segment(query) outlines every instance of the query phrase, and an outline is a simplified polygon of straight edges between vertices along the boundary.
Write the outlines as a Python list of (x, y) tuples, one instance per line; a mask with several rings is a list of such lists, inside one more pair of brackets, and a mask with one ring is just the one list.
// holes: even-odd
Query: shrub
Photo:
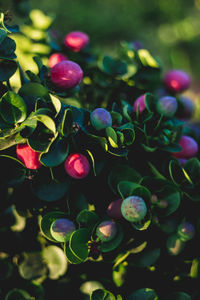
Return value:
[[(178, 114), (181, 92), (189, 87), (190, 79), (183, 70), (169, 71), (168, 76), (163, 78), (161, 62), (146, 49), (124, 41), (120, 45), (116, 56), (98, 55), (86, 41), (77, 48), (66, 47), (53, 40), (50, 31), (51, 19), (39, 12), (42, 22), (38, 24), (38, 11), (30, 14), (34, 26), (40, 26), (42, 41), (48, 49), (46, 64), (43, 60), (45, 54), (33, 56), (37, 71), (23, 69), (15, 53), (15, 32), (19, 27), (8, 26), (2, 13), (0, 33), (0, 76), (1, 86), (0, 113), (0, 153), (1, 223), (0, 278), (2, 282), (0, 293), (4, 299), (28, 297), (39, 299), (61, 298), (69, 289), (77, 299), (129, 299), (191, 299), (199, 296), (199, 197), (200, 180), (199, 137), (192, 120), (187, 117), (187, 122), (180, 119)], [(48, 58), (58, 52), (69, 59), (55, 64), (51, 69)], [(12, 84), (11, 76), (19, 74), (19, 87)], [(48, 33), (52, 38), (43, 39)]]

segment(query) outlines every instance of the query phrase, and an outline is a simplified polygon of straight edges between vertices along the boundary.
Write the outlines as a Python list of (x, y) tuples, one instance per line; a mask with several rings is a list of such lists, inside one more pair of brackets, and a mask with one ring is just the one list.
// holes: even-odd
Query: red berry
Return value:
[(123, 217), (121, 211), (121, 205), (123, 201), (123, 199), (117, 199), (119, 200), (112, 201), (109, 205), (107, 209), (107, 214), (108, 214), (110, 218), (115, 219), (121, 219)]
[(48, 63), (50, 68), (51, 68), (55, 65), (60, 62), (68, 59), (66, 56), (60, 53), (53, 53), (49, 58), (49, 59)]
[(180, 140), (179, 143), (179, 144), (182, 148), (182, 150), (181, 151), (172, 153), (173, 156), (177, 158), (183, 158), (185, 159), (194, 157), (197, 154), (198, 150), (198, 145), (196, 141), (191, 137), (189, 136), (183, 135)]
[(40, 157), (41, 152), (34, 151), (28, 144), (17, 144), (16, 151), (17, 156), (19, 160), (23, 162), (26, 167), (26, 168), (31, 169), (37, 169), (41, 167), (42, 165), (39, 160), (39, 155)]
[(142, 95), (136, 99), (136, 101), (134, 103), (133, 107), (133, 111), (136, 112), (138, 108), (140, 114), (141, 113), (142, 113), (145, 108), (146, 108), (145, 99), (145, 94)]
[(81, 81), (83, 77), (83, 72), (80, 66), (74, 62), (69, 60), (64, 60), (66, 61), (62, 61), (55, 65), (54, 66), (51, 70), (51, 79), (54, 84), (59, 88), (66, 89), (72, 88), (79, 84)]
[(69, 174), (68, 175), (76, 179), (81, 179), (86, 177), (89, 173), (90, 169), (90, 165), (88, 159), (82, 154), (78, 153), (74, 153), (70, 155), (69, 155), (64, 164), (65, 171)]
[(86, 33), (79, 31), (74, 31), (72, 32), (71, 32), (65, 36), (64, 41), (65, 46), (75, 52), (78, 52), (83, 49), (88, 45), (89, 41), (89, 37)]
[(164, 82), (166, 89), (170, 91), (175, 93), (179, 93), (187, 89), (188, 89), (189, 86), (191, 82), (190, 77), (187, 73), (182, 70), (174, 69), (176, 70), (172, 70), (166, 73), (164, 77)]

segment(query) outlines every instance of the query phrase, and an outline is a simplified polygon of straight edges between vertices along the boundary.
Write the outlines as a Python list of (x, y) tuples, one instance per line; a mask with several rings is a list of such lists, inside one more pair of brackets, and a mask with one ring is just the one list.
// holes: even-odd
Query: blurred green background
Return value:
[[(46, 0), (0, 0), (1, 6), (5, 9), (10, 9), (14, 16), (15, 15), (13, 2), (17, 3), (21, 5), (22, 10), (26, 11), (29, 1), (30, 9), (41, 9), (44, 13), (56, 17), (52, 27), (60, 31), (61, 37), (73, 30), (79, 30), (84, 31), (90, 35), (92, 45), (100, 47), (104, 53), (112, 52), (121, 40), (133, 41), (138, 40), (154, 55), (159, 57), (163, 65), (164, 69), (175, 68), (181, 68), (191, 74), (194, 79), (200, 76), (199, 56), (200, 50), (200, 0), (102, 0), (58, 0), (54, 1)], [(18, 16), (17, 23), (24, 22), (24, 16)]]

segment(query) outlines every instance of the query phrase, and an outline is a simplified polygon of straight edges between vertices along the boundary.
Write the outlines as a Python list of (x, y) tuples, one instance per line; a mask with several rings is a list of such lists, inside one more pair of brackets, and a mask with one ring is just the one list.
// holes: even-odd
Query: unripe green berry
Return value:
[(50, 230), (52, 236), (56, 241), (61, 242), (67, 242), (69, 239), (72, 232), (76, 230), (75, 225), (73, 222), (66, 218), (58, 218), (60, 219), (56, 219), (52, 224)]
[(96, 232), (96, 234), (102, 242), (107, 242), (113, 239), (116, 235), (117, 231), (117, 227), (115, 222), (113, 221), (107, 220), (109, 221), (104, 221), (100, 223), (97, 227)]
[(131, 222), (137, 222), (143, 220), (147, 212), (147, 208), (145, 202), (141, 197), (137, 196), (130, 196), (123, 200), (121, 207), (121, 210), (123, 217), (127, 220)]
[(187, 241), (191, 240), (194, 236), (195, 232), (195, 228), (194, 227), (191, 223), (187, 222), (182, 222), (178, 227), (177, 232), (180, 239), (185, 242), (186, 241)]

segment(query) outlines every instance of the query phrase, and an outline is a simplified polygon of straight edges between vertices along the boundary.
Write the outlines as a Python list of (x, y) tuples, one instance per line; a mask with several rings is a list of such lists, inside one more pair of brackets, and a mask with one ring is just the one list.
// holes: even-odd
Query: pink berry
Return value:
[(32, 169), (37, 169), (41, 167), (42, 165), (39, 160), (39, 157), (41, 153), (33, 150), (28, 144), (17, 144), (16, 151), (17, 156), (20, 161), (27, 167), (25, 168)]
[(51, 68), (55, 65), (60, 62), (68, 59), (66, 56), (60, 53), (53, 53), (49, 58), (49, 59), (48, 63), (50, 68)]
[(51, 70), (51, 79), (54, 84), (59, 88), (66, 89), (72, 88), (79, 84), (81, 81), (83, 77), (83, 72), (80, 66), (74, 62), (69, 60), (64, 60), (55, 65), (54, 66)]
[(164, 77), (164, 82), (166, 89), (172, 92), (177, 93), (183, 92), (185, 90), (190, 86), (191, 81), (190, 77), (187, 73), (182, 70), (175, 69), (166, 73)]
[(135, 100), (133, 107), (133, 111), (136, 112), (138, 108), (140, 114), (141, 113), (142, 113), (146, 107), (145, 100), (145, 94), (142, 95)]
[(183, 135), (180, 140), (179, 143), (179, 144), (182, 148), (182, 150), (181, 151), (172, 153), (173, 156), (177, 158), (183, 158), (185, 159), (194, 157), (197, 154), (198, 150), (198, 145), (196, 141), (191, 137), (189, 136)]
[(121, 205), (123, 201), (123, 199), (117, 199), (119, 200), (112, 201), (109, 205), (107, 209), (107, 214), (108, 214), (110, 218), (115, 219), (121, 219), (122, 217), (121, 209)]
[(65, 171), (69, 174), (68, 175), (72, 177), (72, 178), (79, 179), (85, 178), (89, 173), (90, 169), (90, 165), (88, 159), (83, 154), (79, 153), (74, 153), (70, 155), (69, 155), (64, 164)]
[(89, 41), (89, 37), (86, 33), (79, 31), (74, 31), (72, 32), (71, 32), (65, 36), (64, 41), (65, 46), (75, 52), (78, 52), (83, 49), (88, 45)]

